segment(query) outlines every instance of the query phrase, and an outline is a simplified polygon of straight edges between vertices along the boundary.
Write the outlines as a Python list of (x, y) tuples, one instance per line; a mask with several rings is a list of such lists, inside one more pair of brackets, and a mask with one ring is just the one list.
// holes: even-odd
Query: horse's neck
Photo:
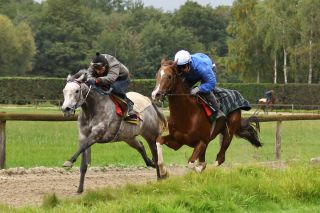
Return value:
[(178, 115), (185, 116), (186, 116), (185, 112), (194, 110), (195, 108), (199, 108), (199, 107), (196, 103), (196, 99), (190, 95), (190, 91), (185, 82), (183, 82), (182, 78), (178, 77), (176, 83), (175, 81), (175, 86), (172, 90), (172, 94), (168, 96), (169, 104), (170, 113), (171, 111), (175, 112), (175, 115), (180, 116)]
[(183, 79), (184, 78), (178, 77), (177, 78), (177, 79), (175, 83), (175, 85), (172, 92), (174, 94), (189, 94), (190, 92), (190, 91)]
[[(103, 109), (109, 105), (113, 104), (112, 103), (110, 96), (105, 96), (101, 95), (95, 91), (91, 90), (86, 90), (87, 91), (83, 91), (83, 98), (85, 98), (85, 102), (84, 103), (81, 107), (84, 113), (93, 115), (100, 112), (101, 109)], [(88, 92), (89, 91), (89, 94), (87, 94)], [(87, 97), (84, 96), (88, 95), (87, 96)]]

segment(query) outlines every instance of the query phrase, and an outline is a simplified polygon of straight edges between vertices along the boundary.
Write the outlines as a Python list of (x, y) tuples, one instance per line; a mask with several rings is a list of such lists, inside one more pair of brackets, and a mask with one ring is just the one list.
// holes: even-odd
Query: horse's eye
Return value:
[(79, 90), (76, 90), (76, 93), (79, 93)]
[(172, 76), (168, 76), (168, 79), (172, 79)]

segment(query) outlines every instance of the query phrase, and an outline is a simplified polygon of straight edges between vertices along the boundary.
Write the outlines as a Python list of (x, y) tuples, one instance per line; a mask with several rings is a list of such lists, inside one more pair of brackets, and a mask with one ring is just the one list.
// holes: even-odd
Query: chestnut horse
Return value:
[[(184, 145), (194, 148), (193, 152), (189, 160), (189, 167), (199, 172), (203, 171), (206, 167), (205, 158), (206, 150), (209, 143), (219, 134), (223, 135), (220, 139), (220, 150), (217, 155), (215, 165), (221, 165), (225, 160), (225, 153), (229, 146), (234, 135), (245, 139), (250, 142), (253, 146), (258, 147), (262, 146), (258, 137), (259, 127), (259, 123), (257, 118), (253, 116), (243, 120), (241, 118), (241, 108), (234, 110), (225, 117), (219, 117), (213, 125), (206, 115), (203, 108), (198, 102), (195, 96), (190, 95), (190, 89), (184, 81), (183, 76), (178, 72), (176, 63), (169, 60), (161, 60), (161, 66), (156, 75), (156, 86), (152, 93), (153, 100), (163, 100), (165, 96), (168, 96), (170, 115), (168, 122), (169, 135), (157, 137), (158, 161), (161, 176), (164, 177), (167, 173), (164, 165), (162, 153), (162, 145), (164, 144), (173, 149), (177, 150)], [(199, 161), (197, 165), (195, 163), (196, 159)]]

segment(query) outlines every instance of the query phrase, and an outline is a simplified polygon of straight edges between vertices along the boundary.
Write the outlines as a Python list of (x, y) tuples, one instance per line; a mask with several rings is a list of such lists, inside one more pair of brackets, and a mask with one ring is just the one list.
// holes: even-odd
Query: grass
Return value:
[(43, 203), (42, 207), (36, 208), (23, 208), (18, 210), (22, 212), (132, 212), (224, 212), (318, 212), (320, 201), (320, 170), (314, 167), (299, 165), (293, 165), (286, 169), (280, 170), (276, 170), (252, 165), (252, 166), (225, 168), (208, 168), (203, 174), (198, 174), (191, 172), (182, 177), (173, 177), (166, 180), (145, 185), (137, 185), (131, 184), (118, 188), (107, 188), (96, 191), (89, 191), (79, 198), (65, 200), (61, 200), (54, 195), (47, 196)]
[[(315, 167), (306, 166), (309, 159), (320, 155), (320, 150), (317, 139), (319, 135), (320, 128), (319, 121), (289, 121), (283, 123), (282, 132), (282, 149), (281, 156), (283, 160), (298, 160), (299, 165), (293, 165), (286, 169), (277, 170), (254, 166), (244, 166), (236, 167), (236, 163), (254, 164), (256, 162), (274, 160), (275, 122), (261, 123), (261, 140), (265, 145), (260, 149), (256, 149), (243, 139), (234, 139), (227, 152), (225, 164), (231, 167), (215, 169), (209, 167), (202, 175), (191, 173), (183, 177), (172, 177), (167, 180), (143, 185), (129, 185), (118, 188), (108, 188), (97, 191), (89, 191), (77, 199), (60, 200), (55, 194), (47, 195), (41, 208), (31, 207), (15, 209), (0, 205), (0, 212), (317, 212), (320, 204), (320, 169)], [(53, 167), (60, 166), (77, 150), (77, 122), (41, 122), (7, 121), (6, 129), (7, 147), (7, 167), (29, 167), (42, 166)], [(97, 144), (92, 147), (92, 166), (141, 166), (145, 164), (137, 152), (124, 143)], [(164, 152), (165, 164), (185, 164), (193, 151), (190, 147), (182, 147), (178, 152), (165, 147)], [(218, 140), (216, 139), (209, 146), (207, 153), (207, 162), (212, 163), (218, 151)], [(25, 108), (18, 111), (24, 113), (35, 112), (34, 108)], [(42, 113), (60, 112), (56, 109), (40, 109)], [(13, 107), (11, 112), (18, 112)]]
[[(7, 168), (14, 167), (27, 167), (44, 166), (53, 167), (60, 166), (76, 151), (78, 142), (77, 141), (78, 135), (77, 122), (40, 122), (18, 121), (7, 121), (6, 127), (7, 157)], [(283, 123), (282, 132), (282, 149), (281, 156), (283, 160), (289, 160), (293, 159), (297, 160), (308, 161), (309, 159), (320, 155), (320, 150), (317, 139), (320, 128), (319, 121), (289, 121)], [(261, 123), (261, 141), (265, 144), (261, 149), (255, 149), (246, 140), (234, 138), (227, 152), (225, 164), (243, 163), (247, 163), (259, 161), (271, 161), (275, 159), (274, 145), (276, 122)], [(144, 163), (138, 152), (131, 148), (126, 143), (113, 143), (109, 144), (95, 144), (92, 148), (92, 166), (106, 166), (110, 165), (119, 166), (143, 166)], [(192, 153), (192, 149), (185, 146), (179, 150), (175, 151), (165, 147), (164, 152), (164, 159), (167, 164), (185, 164)], [(207, 151), (207, 160), (210, 164), (214, 161), (219, 148), (218, 138), (211, 142)], [(145, 142), (145, 146), (150, 156), (149, 148)]]
[[(16, 167), (30, 167), (41, 166), (54, 167), (61, 166), (65, 160), (69, 159), (76, 150), (78, 145), (77, 139), (78, 137), (77, 122), (41, 122), (19, 121), (7, 121), (6, 128), (6, 135), (7, 149), (6, 164), (7, 168)], [(281, 158), (284, 160), (294, 160), (309, 161), (309, 159), (320, 155), (320, 150), (317, 139), (320, 128), (319, 121), (289, 121), (283, 122), (282, 133), (282, 147)], [(227, 152), (225, 164), (244, 163), (250, 163), (258, 161), (271, 161), (275, 159), (275, 154), (274, 147), (276, 122), (266, 122), (261, 124), (261, 141), (265, 144), (261, 149), (255, 149), (246, 140), (234, 138)], [(92, 148), (92, 166), (143, 166), (144, 163), (138, 152), (131, 148), (127, 144), (126, 143), (95, 144)], [(192, 149), (185, 146), (177, 151), (165, 147), (164, 152), (165, 164), (185, 164), (192, 153)], [(12, 107), (0, 107), (0, 111), (26, 113), (61, 113), (57, 107), (48, 108), (18, 107)], [(219, 145), (218, 138), (211, 142), (207, 151), (207, 162), (213, 163), (219, 150)], [(149, 148), (145, 142), (144, 144), (150, 157)]]

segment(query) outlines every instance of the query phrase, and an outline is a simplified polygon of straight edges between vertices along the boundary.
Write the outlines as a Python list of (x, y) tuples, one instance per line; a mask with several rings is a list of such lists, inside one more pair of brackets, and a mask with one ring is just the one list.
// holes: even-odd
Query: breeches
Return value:
[(111, 85), (112, 90), (113, 88), (112, 93), (113, 93), (118, 96), (122, 98), (125, 98), (126, 96), (126, 94), (125, 94), (127, 90), (129, 83), (129, 79), (124, 79), (126, 80), (116, 81)]

